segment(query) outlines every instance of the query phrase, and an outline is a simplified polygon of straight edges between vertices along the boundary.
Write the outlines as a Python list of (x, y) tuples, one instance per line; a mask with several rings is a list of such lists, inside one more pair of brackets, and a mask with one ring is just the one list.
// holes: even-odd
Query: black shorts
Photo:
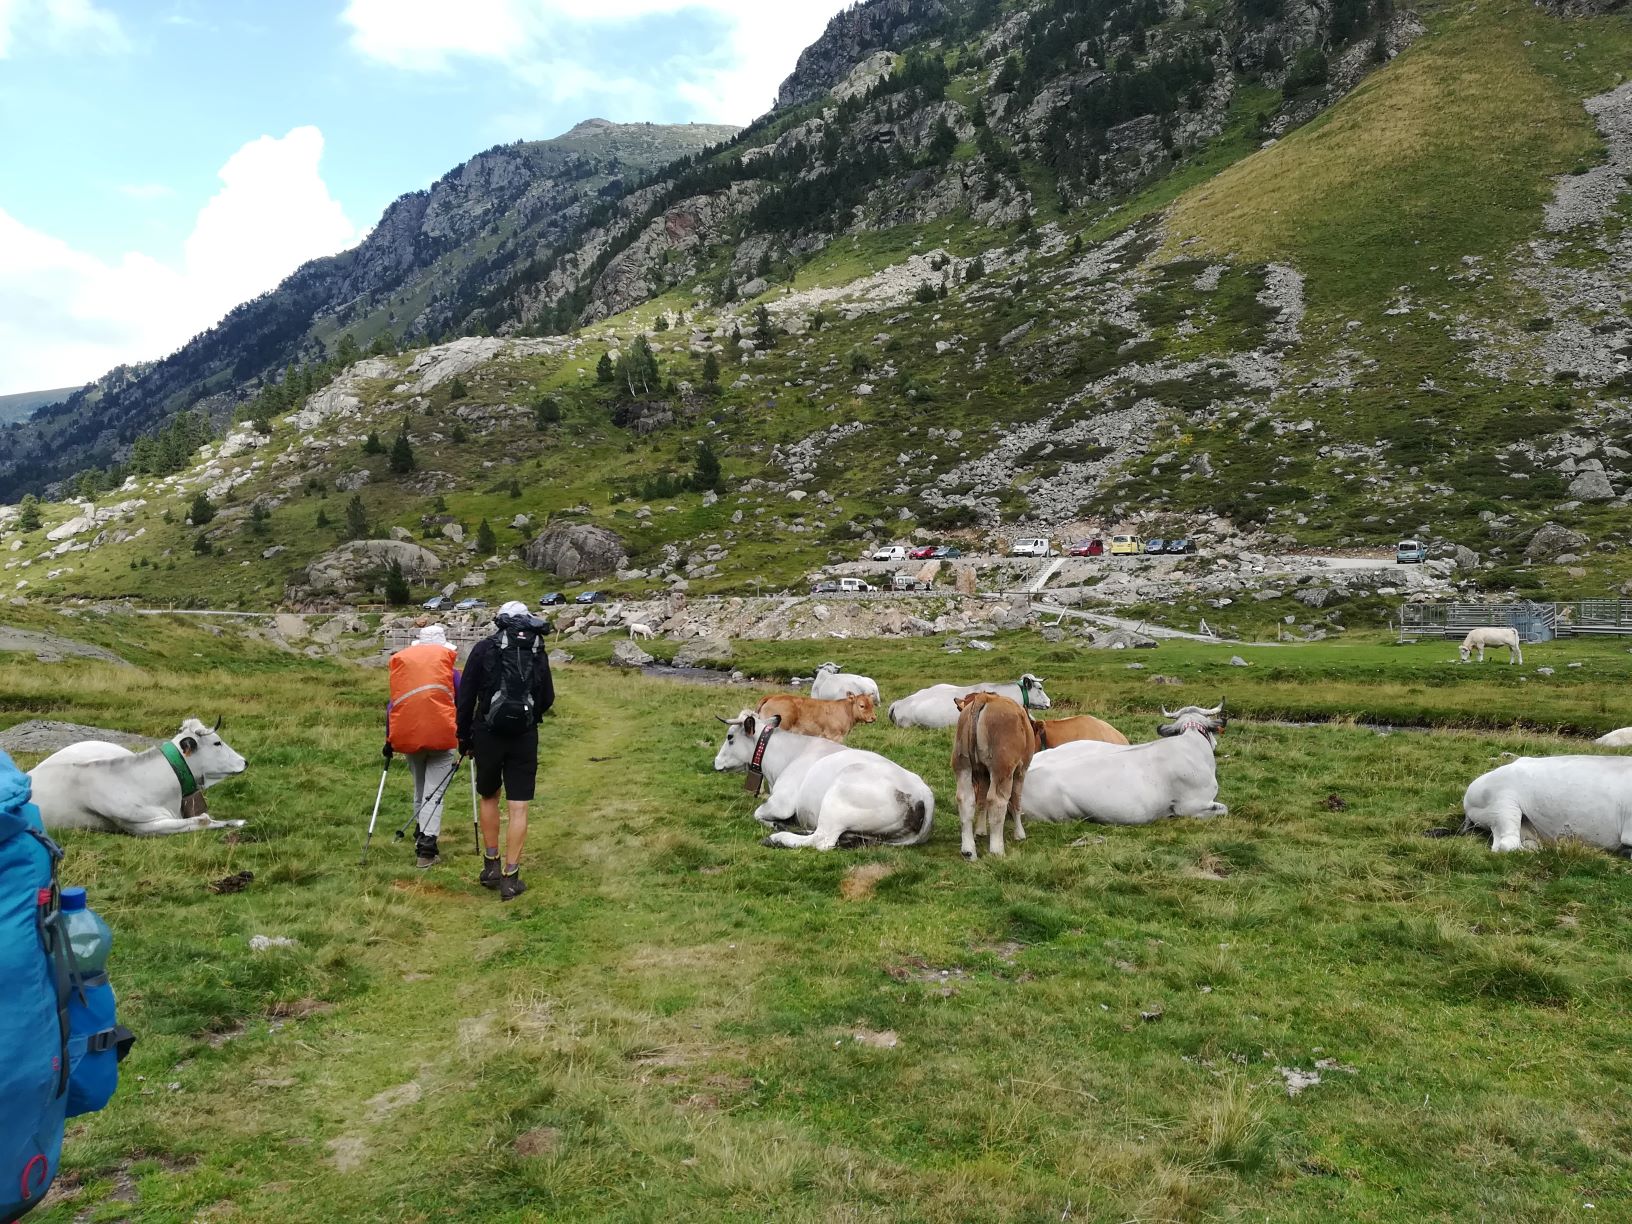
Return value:
[(507, 800), (513, 802), (531, 802), (535, 795), (538, 748), (538, 735), (536, 727), (518, 735), (508, 736), (498, 735), (484, 726), (477, 726), (473, 731), (472, 746), (476, 769), (476, 785), (479, 794), (486, 799), (497, 795), (502, 785)]

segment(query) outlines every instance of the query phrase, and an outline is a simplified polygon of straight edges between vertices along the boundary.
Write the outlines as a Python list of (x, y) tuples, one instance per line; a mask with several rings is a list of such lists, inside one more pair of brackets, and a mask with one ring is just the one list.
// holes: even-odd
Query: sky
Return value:
[(122, 363), (162, 357), (219, 320), (231, 307), (272, 288), (302, 262), (353, 246), (398, 195), (422, 188), (477, 152), (503, 142), (557, 136), (584, 119), (745, 124), (769, 109), (799, 53), (850, 0), (0, 0), (0, 394), (79, 385)]

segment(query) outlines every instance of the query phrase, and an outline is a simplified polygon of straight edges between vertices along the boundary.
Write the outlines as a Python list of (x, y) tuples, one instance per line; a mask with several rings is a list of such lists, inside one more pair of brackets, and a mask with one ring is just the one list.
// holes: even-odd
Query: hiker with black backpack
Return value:
[[(522, 601), (505, 602), (494, 619), (495, 632), (475, 645), (468, 658), (459, 693), (456, 727), (460, 749), (475, 760), (475, 785), (480, 798), (480, 830), (484, 849), (479, 884), (499, 891), (501, 901), (511, 900), (526, 890), (518, 872), (527, 830), (528, 810), (535, 793), (538, 751), (538, 724), (554, 702), (553, 681), (543, 640), (548, 624), (532, 615)], [(507, 803), (508, 829), (504, 857), (500, 857), (499, 792), (502, 786)]]

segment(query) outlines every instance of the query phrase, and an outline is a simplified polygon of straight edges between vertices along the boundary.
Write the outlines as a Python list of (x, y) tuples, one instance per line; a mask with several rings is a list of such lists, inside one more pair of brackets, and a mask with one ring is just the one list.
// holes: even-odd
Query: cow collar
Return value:
[(757, 740), (745, 781), (744, 789), (749, 793), (756, 795), (760, 793), (764, 777), (762, 766), (770, 737), (777, 728), (774, 722), (765, 726)]
[(1031, 709), (1029, 694), (1031, 686), (1031, 681), (1027, 678), (1023, 678), (1020, 682), (1020, 688), (1022, 699), (1022, 706), (1028, 713)]
[(160, 744), (160, 750), (174, 772), (180, 785), (183, 799), (195, 794), (199, 788), (192, 772), (183, 754), (172, 741), (165, 741)]

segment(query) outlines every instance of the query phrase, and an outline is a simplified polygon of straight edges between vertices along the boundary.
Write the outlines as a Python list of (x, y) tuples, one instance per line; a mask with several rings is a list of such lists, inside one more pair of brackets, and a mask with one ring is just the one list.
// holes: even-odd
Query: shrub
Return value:
[(1302, 89), (1319, 87), (1327, 83), (1329, 72), (1328, 62), (1324, 53), (1317, 48), (1305, 48), (1299, 52), (1292, 62), (1283, 89), (1289, 93)]
[(194, 526), (202, 526), (212, 521), (216, 513), (216, 508), (205, 493), (201, 492), (195, 496), (190, 508), (188, 516), (191, 520)]
[(365, 440), (362, 449), (364, 454), (375, 455), (384, 453), (384, 446), (376, 431), (370, 431)]
[(387, 602), (395, 607), (407, 604), (411, 598), (411, 592), (399, 561), (393, 558), (387, 566), (384, 583), (384, 595)]

